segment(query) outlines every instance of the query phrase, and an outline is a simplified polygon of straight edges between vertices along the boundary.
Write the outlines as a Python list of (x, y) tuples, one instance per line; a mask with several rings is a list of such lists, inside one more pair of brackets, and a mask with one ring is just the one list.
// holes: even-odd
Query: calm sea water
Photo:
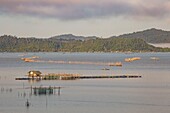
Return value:
[[(170, 53), (134, 53), (130, 54), (118, 53), (0, 53), (0, 113), (54, 113), (52, 112), (60, 113), (169, 113), (170, 111)], [(142, 78), (136, 79), (102, 79), (84, 80), (62, 81), (42, 81), (38, 82), (28, 81), (16, 81), (15, 78), (25, 76), (29, 70), (38, 70), (44, 73), (75, 73), (83, 75), (106, 75), (137, 74), (142, 76)], [(91, 65), (83, 64), (85, 65), (75, 64), (60, 64), (44, 62), (34, 63), (26, 63), (21, 60), (22, 57), (31, 57), (34, 56), (40, 56), (39, 60), (46, 61), (50, 60), (55, 61), (68, 61), (101, 62), (107, 63), (108, 62), (116, 62), (120, 61), (123, 63), (123, 67), (112, 67), (101, 65)], [(60, 86), (62, 87), (60, 96), (56, 95), (44, 95), (38, 96), (30, 95), (30, 86)], [(141, 60), (136, 61), (132, 62), (124, 62), (124, 59), (131, 57), (141, 57)], [(27, 98), (31, 104), (31, 105), (28, 109), (25, 105)], [(149, 58), (152, 57), (159, 57), (161, 60), (156, 61)], [(103, 68), (108, 68), (111, 70), (100, 70)]]

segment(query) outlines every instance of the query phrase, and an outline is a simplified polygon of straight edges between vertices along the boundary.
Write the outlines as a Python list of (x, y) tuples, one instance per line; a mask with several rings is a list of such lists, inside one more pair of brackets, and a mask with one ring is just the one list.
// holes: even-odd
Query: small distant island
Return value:
[(166, 48), (154, 47), (155, 46), (148, 44), (151, 43), (170, 43), (170, 31), (165, 31), (153, 28), (146, 30), (118, 36), (112, 36), (108, 38), (101, 38), (94, 36), (85, 37), (83, 36), (75, 36), (71, 34), (68, 34), (56, 36), (48, 38), (21, 38), (14, 36), (6, 35), (0, 36), (0, 52), (170, 52), (170, 48)]

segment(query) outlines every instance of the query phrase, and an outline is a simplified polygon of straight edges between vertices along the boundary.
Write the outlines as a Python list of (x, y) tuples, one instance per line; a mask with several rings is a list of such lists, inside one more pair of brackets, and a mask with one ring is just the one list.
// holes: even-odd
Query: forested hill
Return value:
[(116, 52), (114, 51), (123, 52), (130, 51), (134, 52), (138, 52), (161, 51), (170, 51), (169, 49), (155, 48), (157, 47), (152, 46), (147, 44), (144, 40), (136, 38), (116, 38), (98, 39), (100, 38), (85, 40), (84, 41), (80, 40), (65, 41), (55, 40), (47, 39), (27, 38), (16, 38), (18, 37), (4, 35), (0, 37), (0, 52), (54, 52), (58, 51), (67, 52)]
[(27, 52), (43, 51), (53, 51), (55, 50), (55, 46), (58, 44), (51, 41), (47, 40), (49, 39), (45, 39), (29, 38), (16, 38), (18, 37), (3, 35), (5, 36), (1, 36), (0, 39), (0, 51), (3, 52), (25, 52), (29, 51)]
[(75, 41), (68, 44), (66, 43), (63, 44), (61, 49), (65, 51), (69, 51), (74, 52), (74, 51), (79, 52), (117, 52), (115, 51), (120, 52), (132, 51), (137, 52), (144, 51), (142, 52), (151, 51), (161, 51), (163, 50), (159, 48), (155, 48), (154, 46), (149, 45), (144, 41), (142, 39), (128, 38), (110, 38), (106, 39), (98, 39), (94, 40), (80, 41)]
[[(170, 43), (170, 31), (165, 31), (158, 29), (153, 28), (151, 29), (150, 29), (142, 31), (132, 33), (120, 35), (121, 36), (117, 36), (118, 39), (118, 37), (125, 38), (139, 38), (144, 40), (148, 43)], [(111, 37), (113, 38), (116, 36)]]
[(68, 41), (79, 40), (83, 41), (92, 39), (96, 39), (99, 37), (93, 36), (86, 37), (82, 36), (76, 36), (72, 34), (62, 34), (64, 35), (54, 36), (48, 39), (55, 41)]

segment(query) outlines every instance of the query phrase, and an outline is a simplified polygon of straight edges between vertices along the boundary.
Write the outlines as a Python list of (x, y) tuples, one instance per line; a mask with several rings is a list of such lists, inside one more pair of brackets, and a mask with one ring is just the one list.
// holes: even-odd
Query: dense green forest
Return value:
[[(121, 35), (116, 37), (117, 38), (121, 37), (122, 38), (139, 38), (144, 40), (148, 43), (170, 43), (170, 31), (164, 31), (160, 29), (157, 29), (154, 28), (150, 29), (142, 31), (132, 33), (126, 34)], [(112, 38), (115, 37), (114, 35)]]
[[(153, 29), (148, 29), (143, 31), (133, 32), (134, 33), (125, 34), (117, 36), (113, 36), (110, 38), (138, 38), (142, 39), (148, 43), (170, 43), (170, 31), (166, 31), (159, 29), (151, 28)], [(56, 40), (66, 40), (64, 41), (73, 40), (83, 40), (81, 41), (85, 40), (96, 39), (100, 37), (93, 36), (87, 37), (81, 36), (77, 36), (70, 34), (64, 34), (66, 35), (61, 35), (52, 37), (49, 39)]]
[(55, 52), (59, 51), (66, 52), (117, 52), (125, 52), (127, 51), (138, 52), (163, 51), (170, 51), (170, 49), (166, 48), (167, 49), (157, 48), (146, 43), (143, 39), (135, 38), (110, 38), (104, 39), (98, 38), (94, 39), (82, 40), (75, 40), (71, 39), (70, 41), (64, 41), (60, 39), (58, 40), (54, 40), (50, 38), (48, 39), (27, 38), (16, 38), (18, 37), (4, 35), (0, 37), (0, 52)]
[(47, 40), (49, 39), (44, 39), (28, 38), (19, 38), (11, 36), (3, 35), (5, 36), (1, 36), (0, 39), (0, 51), (3, 52), (30, 52), (45, 51), (55, 51), (56, 48), (54, 47), (58, 44), (52, 41)]

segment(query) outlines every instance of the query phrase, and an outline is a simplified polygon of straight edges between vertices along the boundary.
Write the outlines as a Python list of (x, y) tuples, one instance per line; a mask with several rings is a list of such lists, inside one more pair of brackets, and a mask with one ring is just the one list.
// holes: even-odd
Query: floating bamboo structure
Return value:
[(26, 62), (35, 62), (37, 60), (34, 60), (40, 58), (37, 56), (34, 56), (26, 58), (22, 58), (20, 59)]
[(142, 59), (139, 57), (133, 57), (131, 58), (125, 58), (125, 62), (130, 62)]
[(143, 76), (135, 75), (127, 75), (129, 74), (121, 75), (111, 75), (105, 76), (107, 75), (102, 76), (98, 75), (87, 76), (85, 75), (81, 76), (77, 76), (76, 74), (76, 76), (72, 74), (68, 75), (56, 74), (58, 75), (51, 75), (45, 76), (41, 78), (37, 77), (39, 78), (16, 78), (16, 80), (70, 80), (85, 79), (100, 79), (104, 78), (102, 79), (107, 78), (140, 78)]
[(28, 62), (34, 62), (34, 60), (30, 58), (21, 58), (23, 61)]
[(118, 62), (114, 63), (110, 63), (107, 65), (112, 66), (118, 66), (122, 67), (122, 63), (121, 62)]
[(56, 74), (52, 73), (52, 74), (45, 75), (41, 78), (44, 80), (73, 80), (77, 77), (81, 75), (77, 74)]
[(80, 77), (80, 74), (65, 74), (67, 73), (62, 74), (58, 73), (60, 74), (50, 73), (46, 75), (41, 75), (43, 74), (39, 71), (29, 71), (27, 76), (29, 77), (25, 78), (16, 78), (16, 80), (37, 80), (35, 81), (44, 80), (69, 80), (84, 79), (90, 79), (105, 78), (141, 78), (141, 76), (135, 75), (130, 75), (126, 74), (122, 75), (110, 75), (106, 76), (105, 74), (105, 76), (97, 75), (90, 75), (92, 76), (82, 75)]
[(106, 63), (102, 62), (95, 62), (81, 61), (62, 61), (48, 60), (38, 60), (36, 59), (40, 57), (30, 57), (28, 58), (20, 58), (25, 62), (34, 62), (45, 63), (49, 63), (64, 64), (79, 64), (94, 65), (99, 65), (114, 66), (122, 66), (122, 63), (120, 62), (110, 62)]
[(159, 60), (159, 58), (157, 57), (150, 57), (151, 60)]

